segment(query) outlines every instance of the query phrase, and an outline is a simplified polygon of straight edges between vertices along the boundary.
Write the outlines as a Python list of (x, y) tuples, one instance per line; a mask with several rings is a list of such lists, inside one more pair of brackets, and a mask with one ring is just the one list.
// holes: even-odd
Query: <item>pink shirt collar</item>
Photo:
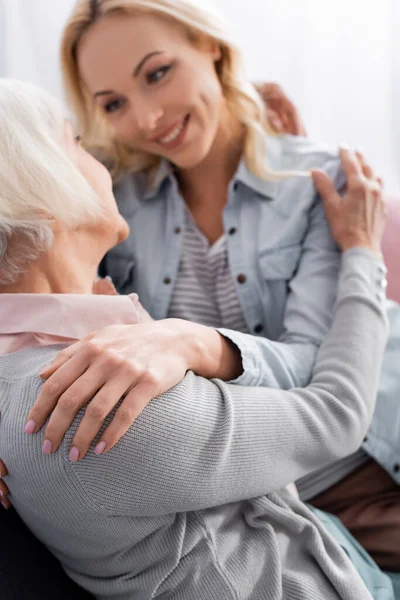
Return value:
[(141, 321), (141, 315), (144, 311), (139, 302), (136, 293), (128, 296), (50, 294), (0, 294), (0, 354), (6, 354), (27, 347), (73, 342), (84, 337), (90, 333), (108, 325), (123, 324), (135, 324)]

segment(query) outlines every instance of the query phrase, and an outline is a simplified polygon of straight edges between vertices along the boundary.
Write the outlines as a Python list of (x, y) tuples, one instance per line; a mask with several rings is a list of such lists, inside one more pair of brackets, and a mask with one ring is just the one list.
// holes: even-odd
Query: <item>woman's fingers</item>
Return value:
[(63, 350), (59, 352), (55, 359), (47, 366), (42, 369), (39, 375), (42, 379), (48, 379), (54, 373), (64, 364), (71, 358), (82, 348), (83, 344), (88, 339), (87, 337), (73, 344), (72, 344)]
[(270, 127), (271, 126), (275, 133), (284, 133), (284, 127), (282, 122), (277, 112), (268, 107), (267, 110), (267, 116)]
[(8, 471), (4, 462), (0, 459), (0, 475), (1, 477), (5, 477), (8, 473)]
[(102, 278), (98, 278), (94, 281), (92, 289), (92, 293), (96, 295), (119, 295), (113, 283), (111, 278), (107, 276), (108, 277)]
[[(6, 510), (11, 507), (11, 504), (8, 498), (9, 491), (7, 486), (5, 482), (1, 479), (0, 480), (0, 502), (1, 504)], [(7, 469), (3, 461), (1, 459), (0, 461), (0, 475), (1, 477), (5, 477), (8, 473)]]
[(30, 434), (39, 431), (44, 424), (60, 398), (64, 393), (85, 371), (89, 363), (88, 356), (85, 361), (85, 351), (74, 355), (58, 368), (57, 366), (57, 371), (48, 378), (41, 389), (37, 399), (29, 412), (25, 428), (25, 432)]
[[(52, 413), (44, 434), (43, 453), (50, 454), (58, 449), (66, 432), (83, 406), (97, 394), (107, 380), (109, 372), (103, 364), (95, 364), (84, 372), (78, 379), (69, 385), (65, 391), (59, 398)], [(107, 415), (117, 403), (119, 396), (109, 408), (107, 412), (102, 416), (102, 420), (97, 430), (94, 435), (98, 432), (102, 423)], [(93, 407), (91, 402), (87, 410), (92, 414), (98, 416), (99, 410), (99, 405)], [(50, 406), (54, 401), (52, 398), (49, 403)]]
[(111, 449), (129, 429), (136, 419), (146, 407), (157, 395), (157, 384), (146, 381), (135, 386), (126, 396), (120, 406), (117, 410), (110, 424), (104, 431), (95, 448), (95, 454), (101, 454)]
[[(82, 459), (89, 449), (91, 444), (101, 429), (107, 417), (112, 411), (127, 391), (132, 386), (133, 378), (133, 374), (128, 371), (124, 377), (121, 373), (117, 379), (105, 383), (94, 396), (87, 408), (72, 442), (69, 457), (72, 462)], [(126, 430), (113, 440), (113, 446), (133, 422), (133, 418), (129, 421), (129, 416), (125, 413), (125, 418)], [(111, 446), (108, 438), (105, 445), (108, 450)]]
[(350, 182), (353, 177), (359, 177), (362, 173), (362, 168), (360, 162), (357, 158), (355, 153), (349, 149), (342, 147), (339, 150), (340, 159), (348, 181)]
[(279, 85), (274, 83), (268, 83), (258, 86), (259, 92), (267, 107), (267, 114), (269, 122), (273, 129), (278, 133), (288, 133), (295, 136), (302, 135), (306, 135), (298, 110)]

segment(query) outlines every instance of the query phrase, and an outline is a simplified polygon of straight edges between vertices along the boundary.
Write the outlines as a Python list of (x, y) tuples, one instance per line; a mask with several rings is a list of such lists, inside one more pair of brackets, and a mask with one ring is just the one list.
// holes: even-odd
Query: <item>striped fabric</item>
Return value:
[(194, 322), (213, 327), (223, 327), (247, 333), (248, 329), (243, 314), (229, 265), (226, 235), (221, 236), (211, 247), (207, 238), (199, 229), (190, 213), (186, 210), (186, 219), (183, 246), (177, 279), (175, 283), (168, 315), (170, 317), (181, 318)]

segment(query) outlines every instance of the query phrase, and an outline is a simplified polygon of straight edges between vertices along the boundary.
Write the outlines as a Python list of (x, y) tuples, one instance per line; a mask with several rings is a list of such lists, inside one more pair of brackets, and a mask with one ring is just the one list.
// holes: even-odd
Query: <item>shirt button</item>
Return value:
[(377, 298), (382, 302), (386, 300), (386, 294), (384, 292), (380, 292), (378, 293), (377, 294)]
[(174, 232), (175, 234), (179, 234), (181, 231), (181, 229), (178, 225), (176, 228), (175, 226)]
[(237, 278), (237, 280), (239, 284), (243, 284), (245, 283), (247, 279), (245, 275), (243, 274), (239, 274)]
[(366, 437), (368, 436), (364, 437), (363, 441), (365, 444), (368, 440), (368, 437)]
[(385, 265), (381, 264), (378, 267), (379, 274), (380, 273), (384, 275), (388, 274), (387, 273), (387, 267)]
[(238, 184), (239, 186), (238, 182), (235, 182), (233, 186), (233, 190), (236, 192), (238, 189)]
[(164, 284), (168, 285), (172, 282), (171, 281), (170, 277), (165, 277), (163, 281)]
[(388, 285), (387, 279), (385, 278), (378, 281), (379, 285), (382, 289), (386, 289)]
[(262, 332), (263, 330), (264, 329), (262, 324), (257, 324), (254, 328), (254, 332), (258, 334)]
[(230, 235), (234, 235), (237, 231), (237, 228), (233, 227), (232, 227), (228, 230), (228, 234)]
[(395, 464), (393, 468), (393, 471), (396, 473), (398, 473), (400, 469), (400, 465), (399, 464)]

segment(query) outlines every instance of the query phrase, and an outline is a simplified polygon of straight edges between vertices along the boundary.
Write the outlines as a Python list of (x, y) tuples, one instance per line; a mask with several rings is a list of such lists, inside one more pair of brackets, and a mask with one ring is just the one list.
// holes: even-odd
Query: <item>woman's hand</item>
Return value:
[(53, 362), (41, 372), (40, 376), (47, 380), (27, 418), (26, 433), (38, 432), (52, 412), (44, 434), (43, 453), (50, 454), (58, 448), (65, 433), (82, 407), (89, 403), (73, 440), (69, 459), (74, 462), (85, 455), (108, 415), (123, 398), (113, 418), (96, 445), (95, 452), (101, 454), (114, 446), (152, 399), (167, 391), (182, 380), (188, 369), (206, 377), (219, 377), (223, 379), (235, 379), (242, 371), (240, 354), (236, 346), (213, 329), (178, 319), (167, 319), (143, 324), (108, 326), (61, 351)]
[(306, 136), (306, 132), (299, 114), (298, 110), (279, 85), (275, 83), (266, 83), (255, 86), (266, 106), (268, 122), (272, 129), (277, 133), (288, 133), (295, 136)]
[[(10, 508), (11, 504), (7, 497), (9, 493), (8, 487), (7, 486), (3, 479), (0, 479), (0, 503), (6, 510)], [(0, 474), (1, 478), (5, 477), (8, 473), (7, 469), (3, 461), (0, 458)]]
[(347, 190), (343, 198), (338, 194), (331, 180), (324, 172), (316, 170), (312, 171), (312, 176), (317, 190), (323, 199), (325, 211), (332, 235), (342, 251), (355, 247), (364, 247), (376, 252), (381, 253), (381, 241), (385, 223), (386, 210), (382, 195), (382, 181), (376, 177), (372, 169), (360, 153), (341, 148), (340, 153), (341, 160), (347, 177)]

